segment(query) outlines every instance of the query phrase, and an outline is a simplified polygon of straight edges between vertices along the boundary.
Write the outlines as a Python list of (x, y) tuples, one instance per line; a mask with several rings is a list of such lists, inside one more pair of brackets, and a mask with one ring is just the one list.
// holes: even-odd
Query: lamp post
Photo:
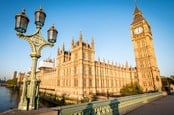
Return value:
[(17, 32), (17, 36), (25, 40), (30, 44), (31, 48), (31, 53), (30, 55), (32, 59), (32, 65), (31, 70), (30, 77), (24, 79), (22, 93), (18, 107), (19, 110), (29, 110), (38, 109), (39, 101), (39, 88), (40, 80), (36, 79), (36, 71), (38, 58), (40, 58), (41, 54), (41, 49), (46, 46), (48, 46), (52, 47), (56, 41), (57, 36), (58, 32), (55, 28), (54, 25), (47, 31), (48, 37), (48, 41), (46, 41), (40, 32), (40, 31), (43, 26), (45, 21), (46, 15), (43, 11), (41, 7), (40, 9), (35, 12), (35, 17), (36, 31), (34, 34), (28, 35), (22, 34), (25, 33), (29, 22), (29, 20), (25, 13), (25, 10), (23, 10), (21, 14), (16, 14), (15, 19), (15, 29)]

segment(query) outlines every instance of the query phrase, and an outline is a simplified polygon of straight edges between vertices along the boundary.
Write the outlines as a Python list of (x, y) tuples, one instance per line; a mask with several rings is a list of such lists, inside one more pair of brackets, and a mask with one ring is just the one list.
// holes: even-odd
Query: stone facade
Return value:
[(160, 90), (162, 86), (161, 82), (160, 73), (159, 69), (158, 68), (156, 57), (154, 49), (153, 40), (152, 35), (151, 28), (147, 21), (143, 16), (141, 11), (139, 10), (137, 6), (136, 7), (134, 13), (134, 17), (133, 21), (131, 25), (131, 35), (134, 48), (135, 57), (137, 70), (138, 77), (138, 81), (145, 91), (149, 91)]
[(135, 68), (129, 66), (127, 61), (124, 65), (116, 64), (112, 62), (107, 61), (107, 63), (103, 58), (102, 62), (99, 58), (96, 62), (94, 56), (94, 42), (93, 38), (90, 44), (83, 42), (83, 38), (82, 33), (80, 33), (79, 40), (75, 43), (74, 44), (74, 39), (72, 39), (71, 47), (71, 51), (65, 51), (65, 46), (63, 45), (61, 49), (62, 50), (58, 49), (56, 69), (54, 70), (48, 71), (44, 70), (46, 69), (40, 68), (41, 70), (38, 74), (40, 81), (41, 79), (41, 83), (40, 87), (46, 91), (48, 91), (58, 95), (63, 95), (63, 94), (73, 98), (77, 98), (78, 97), (80, 99), (86, 96), (88, 97), (93, 95), (100, 94), (105, 94), (109, 93), (110, 94), (119, 95), (120, 91), (120, 88), (125, 85), (132, 82), (135, 82), (136, 79), (135, 79), (137, 72)]
[(101, 60), (100, 58), (97, 60), (94, 59), (95, 55), (94, 39), (92, 39), (91, 43), (84, 42), (82, 33), (81, 32), (79, 38), (76, 42), (72, 39), (71, 47), (71, 51), (66, 51), (63, 43), (62, 49), (58, 49), (56, 60), (55, 68), (40, 67), (40, 71), (37, 74), (37, 78), (41, 80), (40, 91), (53, 94), (60, 95), (65, 95), (72, 98), (81, 99), (84, 97), (90, 97), (94, 95), (101, 94), (105, 94), (103, 95), (109, 94), (118, 95), (120, 94), (120, 90), (124, 85), (129, 84), (134, 82), (138, 82), (144, 91), (152, 91), (161, 89), (161, 82), (160, 73), (157, 64), (154, 48), (150, 25), (143, 16), (140, 10), (136, 7), (134, 13), (134, 17), (130, 27), (131, 34), (134, 50), (135, 55), (136, 67), (132, 67), (126, 62), (123, 64), (119, 64), (112, 62), (104, 60), (106, 59)]

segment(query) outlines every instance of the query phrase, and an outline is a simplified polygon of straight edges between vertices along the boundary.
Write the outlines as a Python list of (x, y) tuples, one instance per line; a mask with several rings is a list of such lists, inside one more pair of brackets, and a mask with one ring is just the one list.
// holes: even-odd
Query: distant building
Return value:
[(17, 76), (17, 71), (14, 71), (12, 74), (12, 75), (11, 79), (15, 79)]
[(19, 85), (23, 84), (23, 79), (28, 76), (24, 73), (19, 72), (17, 77), (17, 81)]
[(55, 67), (55, 63), (54, 59), (48, 58), (46, 60), (40, 61), (39, 66), (38, 68), (41, 69), (45, 68), (46, 69), (54, 69)]

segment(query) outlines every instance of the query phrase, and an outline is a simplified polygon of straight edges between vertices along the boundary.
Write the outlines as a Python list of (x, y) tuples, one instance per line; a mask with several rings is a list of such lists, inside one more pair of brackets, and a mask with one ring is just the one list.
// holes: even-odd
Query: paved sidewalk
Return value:
[(35, 110), (25, 111), (21, 111), (16, 109), (10, 110), (3, 113), (0, 113), (0, 115), (57, 115), (57, 111), (53, 111), (52, 109), (48, 108), (41, 108), (43, 109)]
[(174, 115), (174, 95), (170, 95), (166, 96), (152, 102), (146, 104), (141, 107), (134, 110), (126, 114), (127, 115)]

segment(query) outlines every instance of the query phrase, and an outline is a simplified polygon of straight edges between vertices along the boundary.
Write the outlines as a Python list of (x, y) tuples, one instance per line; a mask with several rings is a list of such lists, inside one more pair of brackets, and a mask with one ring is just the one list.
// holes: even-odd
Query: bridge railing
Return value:
[(137, 95), (131, 96), (122, 97), (113, 99), (104, 100), (100, 101), (96, 101), (88, 103), (77, 104), (75, 105), (61, 106), (54, 108), (52, 108), (56, 111), (58, 111), (58, 115), (122, 115), (129, 112), (130, 111), (143, 105), (144, 104), (154, 100), (158, 98), (162, 97), (162, 92), (158, 92), (156, 93), (150, 93)]

